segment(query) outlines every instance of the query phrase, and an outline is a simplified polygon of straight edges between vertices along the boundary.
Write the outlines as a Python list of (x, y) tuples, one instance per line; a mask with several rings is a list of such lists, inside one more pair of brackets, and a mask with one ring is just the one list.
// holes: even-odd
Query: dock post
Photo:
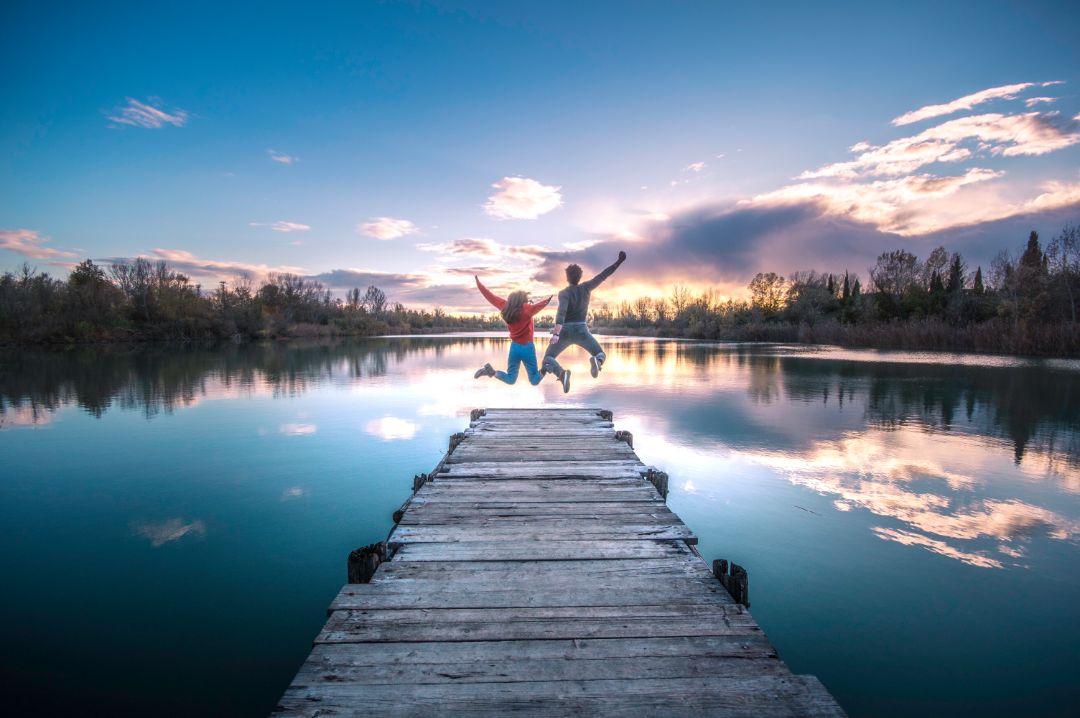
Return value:
[(624, 430), (620, 430), (615, 432), (615, 437), (616, 441), (623, 441), (628, 444), (629, 448), (633, 448), (633, 436), (631, 432)]
[(668, 494), (668, 474), (655, 468), (651, 467), (645, 471), (645, 477), (656, 489), (662, 498), (666, 499)]
[(351, 551), (348, 557), (347, 567), (348, 583), (352, 584), (361, 583), (368, 583), (378, 567), (386, 558), (385, 542), (379, 542)]
[(452, 453), (461, 442), (464, 441), (466, 435), (462, 432), (458, 432), (450, 436), (449, 440), (448, 453)]
[(737, 564), (731, 563), (729, 573), (729, 562), (725, 559), (718, 559), (713, 561), (713, 573), (732, 597), (735, 602), (749, 608), (750, 604), (748, 598), (748, 575), (746, 569)]

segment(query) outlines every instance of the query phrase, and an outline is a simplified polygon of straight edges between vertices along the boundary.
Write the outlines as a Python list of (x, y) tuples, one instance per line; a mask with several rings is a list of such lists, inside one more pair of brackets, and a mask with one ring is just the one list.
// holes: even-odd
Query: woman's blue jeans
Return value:
[(532, 385), (538, 385), (542, 379), (539, 371), (534, 343), (521, 344), (511, 341), (507, 362), (507, 372), (497, 371), (496, 378), (508, 384), (514, 384), (518, 377), (520, 365), (524, 363), (529, 381)]

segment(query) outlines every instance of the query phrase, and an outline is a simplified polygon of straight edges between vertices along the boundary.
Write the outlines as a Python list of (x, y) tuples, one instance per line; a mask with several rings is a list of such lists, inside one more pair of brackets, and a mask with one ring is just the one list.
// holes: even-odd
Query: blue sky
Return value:
[(810, 269), (861, 272), (885, 249), (903, 246), (922, 255), (940, 243), (980, 264), (1037, 228), (1046, 238), (1080, 217), (1080, 16), (1075, 3), (793, 3), (764, 9), (731, 3), (353, 3), (220, 8), (217, 4), (68, 6), (14, 2), (0, 10), (0, 79), (6, 100), (0, 107), (0, 270), (30, 263), (61, 276), (71, 261), (163, 257), (201, 283), (287, 270), (318, 278), (338, 289), (377, 283), (396, 300), (466, 310), (483, 306), (469, 284), (475, 270), (497, 287), (548, 291), (569, 259), (599, 270), (623, 247), (632, 257), (608, 292), (613, 300), (646, 291), (665, 292), (676, 282), (736, 294), (756, 271)]

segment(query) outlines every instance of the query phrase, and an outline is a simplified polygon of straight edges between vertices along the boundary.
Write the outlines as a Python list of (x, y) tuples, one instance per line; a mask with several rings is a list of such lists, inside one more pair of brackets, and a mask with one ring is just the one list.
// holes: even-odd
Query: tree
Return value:
[(765, 273), (758, 272), (748, 285), (752, 295), (752, 306), (760, 311), (768, 317), (775, 316), (783, 307), (786, 289), (786, 282), (784, 277), (773, 272)]
[(879, 293), (887, 294), (897, 300), (910, 288), (918, 283), (922, 269), (920, 264), (915, 256), (905, 250), (894, 250), (880, 254), (874, 267), (869, 270), (874, 289)]
[(972, 286), (973, 293), (980, 296), (984, 294), (985, 290), (982, 272), (981, 265), (977, 267)]
[(958, 252), (954, 252), (951, 259), (949, 270), (948, 281), (945, 288), (949, 294), (955, 294), (963, 289), (965, 269), (961, 256)]
[(385, 312), (388, 300), (385, 292), (371, 284), (367, 289), (360, 304), (365, 307), (369, 312), (377, 317), (381, 317)]
[(931, 278), (935, 272), (940, 276), (944, 276), (946, 267), (949, 260), (949, 256), (945, 248), (940, 246), (931, 251), (927, 259), (922, 266), (922, 282), (923, 286), (929, 288)]
[(1045, 268), (1044, 257), (1039, 243), (1038, 232), (1032, 231), (1029, 236), (1027, 244), (1019, 262), (1020, 266), (1032, 273), (1041, 273)]
[(905, 250), (894, 250), (880, 254), (874, 267), (870, 268), (871, 281), (876, 292), (875, 305), (878, 315), (885, 320), (899, 317), (904, 313), (903, 298), (914, 288), (920, 288), (922, 268), (916, 257)]
[(1066, 226), (1052, 242), (1047, 253), (1050, 260), (1049, 264), (1054, 282), (1055, 292), (1059, 294), (1066, 309), (1065, 313), (1074, 324), (1077, 320), (1077, 303), (1080, 298), (1080, 230), (1075, 226)]

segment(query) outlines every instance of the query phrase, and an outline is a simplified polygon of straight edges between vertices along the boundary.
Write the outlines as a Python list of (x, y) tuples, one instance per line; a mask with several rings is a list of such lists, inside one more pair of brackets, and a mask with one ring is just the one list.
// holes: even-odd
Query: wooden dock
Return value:
[[(450, 450), (431, 475), (420, 475), (386, 542), (350, 555), (350, 581), (335, 598), (312, 651), (277, 706), (274, 714), (304, 716), (357, 715), (662, 715), (843, 716), (843, 711), (815, 677), (792, 675), (745, 607), (735, 601), (694, 548), (697, 539), (665, 503), (667, 475), (643, 465), (633, 450), (631, 435), (614, 429), (610, 412), (594, 409), (492, 409), (474, 412), (469, 430), (451, 437)], [(724, 580), (745, 603), (745, 574), (733, 580), (726, 572)]]

